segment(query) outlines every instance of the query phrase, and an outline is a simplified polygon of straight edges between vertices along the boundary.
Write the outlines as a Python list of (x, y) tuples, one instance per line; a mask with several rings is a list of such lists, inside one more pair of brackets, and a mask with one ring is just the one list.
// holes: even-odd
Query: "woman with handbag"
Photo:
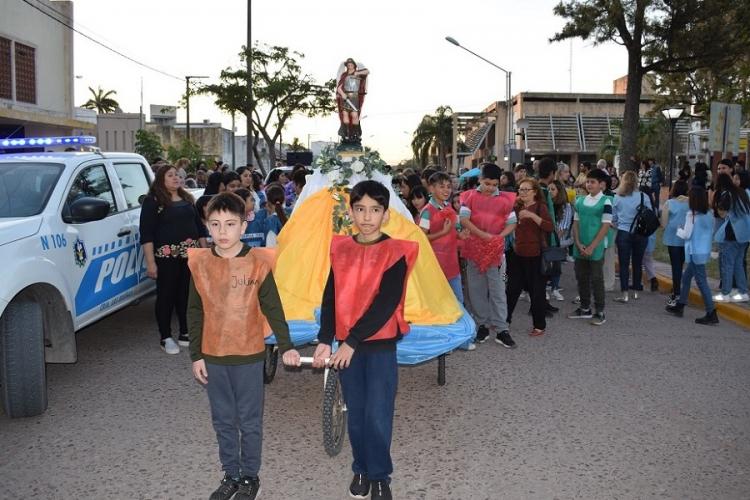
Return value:
[(514, 251), (509, 253), (507, 297), (508, 312), (507, 321), (511, 323), (512, 315), (522, 290), (528, 290), (531, 302), (533, 325), (530, 336), (539, 336), (545, 333), (546, 326), (545, 307), (546, 309), (545, 286), (547, 278), (542, 271), (544, 249), (548, 247), (548, 239), (554, 228), (545, 200), (538, 182), (532, 178), (525, 178), (519, 184), (515, 210), (518, 222), (515, 231)]
[[(636, 233), (632, 233), (631, 230), (641, 204), (652, 210), (651, 198), (637, 188), (635, 172), (627, 171), (622, 176), (620, 186), (613, 203), (613, 224), (617, 231), (615, 242), (618, 254), (620, 283), (622, 295), (613, 300), (622, 303), (626, 303), (631, 299), (630, 290), (633, 290), (632, 299), (638, 299), (638, 292), (643, 291), (642, 276), (643, 259), (648, 243), (648, 237)], [(632, 260), (632, 282), (629, 281), (631, 258)]]

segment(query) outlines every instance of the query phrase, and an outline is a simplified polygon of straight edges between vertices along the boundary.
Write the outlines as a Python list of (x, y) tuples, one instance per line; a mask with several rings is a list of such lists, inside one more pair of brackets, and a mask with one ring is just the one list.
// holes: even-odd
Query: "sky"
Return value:
[[(340, 63), (349, 56), (361, 62), (370, 70), (362, 123), (364, 144), (378, 150), (386, 161), (393, 164), (411, 157), (410, 136), (424, 115), (445, 104), (460, 112), (478, 112), (497, 100), (505, 100), (505, 73), (444, 40), (449, 35), (466, 47), (512, 72), (512, 91), (566, 92), (570, 90), (571, 42), (548, 43), (564, 21), (553, 14), (554, 0), (346, 0), (253, 0), (251, 8), (252, 40), (302, 52), (301, 67), (319, 82), (335, 77)], [(88, 86), (118, 91), (116, 97), (125, 112), (139, 112), (142, 78), (144, 109), (148, 115), (149, 104), (176, 105), (184, 91), (184, 75), (210, 75), (208, 82), (217, 82), (221, 69), (239, 64), (238, 52), (246, 41), (247, 0), (74, 0), (77, 29), (141, 62), (179, 78), (174, 78), (143, 68), (76, 34), (75, 38), (75, 102), (78, 106), (89, 98)], [(612, 44), (596, 46), (577, 39), (572, 44), (572, 88), (573, 92), (610, 93), (615, 79), (627, 73), (625, 48)], [(302, 142), (336, 139), (338, 115), (319, 118), (293, 117), (282, 134), (286, 144), (296, 137)], [(217, 109), (209, 96), (191, 98), (191, 123), (209, 119), (231, 129), (231, 118)], [(244, 116), (237, 122), (237, 134), (245, 135)], [(178, 121), (184, 122), (185, 110), (178, 110)]]

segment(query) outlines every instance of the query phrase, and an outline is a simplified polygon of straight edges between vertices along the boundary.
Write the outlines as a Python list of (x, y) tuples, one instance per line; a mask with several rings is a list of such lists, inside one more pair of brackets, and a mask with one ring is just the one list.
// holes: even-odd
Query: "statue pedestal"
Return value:
[(364, 151), (362, 147), (358, 146), (345, 144), (340, 144), (337, 149), (337, 155), (341, 156), (343, 163), (349, 163), (360, 156), (364, 155)]

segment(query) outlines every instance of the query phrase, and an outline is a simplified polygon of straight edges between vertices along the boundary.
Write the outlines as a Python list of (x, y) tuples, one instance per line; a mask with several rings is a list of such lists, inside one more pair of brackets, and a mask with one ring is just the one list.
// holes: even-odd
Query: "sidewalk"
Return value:
[[(722, 318), (736, 323), (743, 328), (750, 330), (750, 304), (746, 303), (715, 303), (717, 312)], [(671, 293), (672, 289), (671, 268), (670, 264), (658, 261), (654, 261), (660, 291), (664, 293)], [(693, 281), (689, 297), (690, 304), (701, 307), (703, 307), (703, 301), (700, 292)], [(708, 280), (711, 291), (715, 294), (719, 285), (719, 281), (709, 277)]]

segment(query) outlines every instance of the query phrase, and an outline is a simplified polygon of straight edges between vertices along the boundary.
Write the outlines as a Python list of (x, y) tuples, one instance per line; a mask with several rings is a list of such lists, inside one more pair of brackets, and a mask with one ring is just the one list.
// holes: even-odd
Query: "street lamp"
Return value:
[(203, 79), (210, 78), (207, 76), (197, 76), (191, 75), (189, 76), (185, 76), (186, 86), (186, 138), (189, 143), (190, 139), (190, 89), (189, 85), (191, 79)]
[(503, 68), (463, 46), (455, 39), (447, 35), (445, 39), (452, 44), (463, 49), (468, 52), (486, 62), (496, 68), (504, 72), (506, 76), (506, 91), (507, 113), (507, 123), (506, 127), (507, 131), (507, 144), (509, 148), (514, 141), (513, 128), (511, 86), (511, 72)]
[(677, 122), (685, 110), (680, 107), (672, 107), (661, 111), (663, 116), (670, 122), (671, 128), (670, 154), (669, 175), (669, 188), (671, 191), (674, 166), (674, 152), (675, 130)]

